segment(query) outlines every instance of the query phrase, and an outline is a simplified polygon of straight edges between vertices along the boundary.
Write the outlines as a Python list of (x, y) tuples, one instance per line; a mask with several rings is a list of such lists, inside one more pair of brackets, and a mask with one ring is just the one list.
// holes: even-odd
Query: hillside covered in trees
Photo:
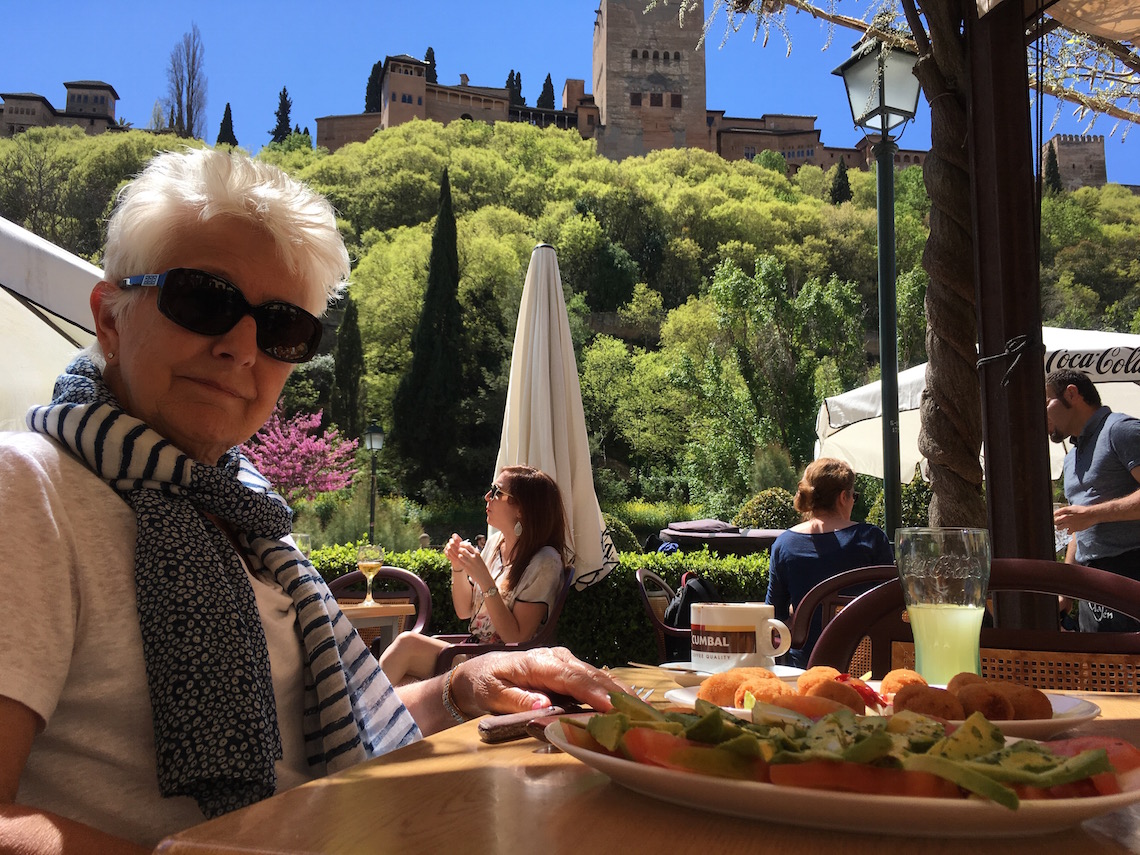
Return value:
[[(547, 241), (556, 248), (572, 320), (599, 490), (604, 498), (693, 499), (713, 514), (729, 515), (758, 487), (784, 483), (811, 456), (815, 415), (822, 397), (874, 379), (876, 276), (875, 180), (873, 174), (849, 170), (850, 199), (833, 205), (835, 175), (807, 165), (789, 180), (778, 154), (733, 163), (699, 150), (670, 150), (613, 163), (572, 132), (503, 123), (455, 122), (447, 126), (416, 120), (330, 154), (310, 148), (304, 135), (293, 135), (259, 153), (330, 197), (356, 265), (350, 290), (363, 358), (358, 388), (340, 371), (338, 400), (355, 401), (355, 424), (392, 425), (395, 393), (411, 362), (411, 341), (422, 307), (443, 172), (447, 168), (456, 227), (462, 329), (448, 345), (463, 368), (463, 390), (454, 403), (462, 437), (450, 475), (414, 483), (408, 467), (387, 447), (383, 458), (387, 487), (423, 498), (469, 495), (486, 484), (497, 450), (512, 337), (527, 264), (534, 244)], [(86, 138), (79, 130), (44, 129), (0, 141), (0, 214), (96, 263), (112, 192), (153, 153), (177, 141), (137, 130)], [(1042, 300), (1047, 324), (1140, 332), (1140, 200), (1117, 185), (1046, 195), (1042, 212)], [(929, 207), (919, 167), (896, 173), (900, 367), (923, 361), (925, 276), (920, 265)], [(331, 411), (334, 369), (333, 350), (295, 373), (287, 389), (286, 410)]]

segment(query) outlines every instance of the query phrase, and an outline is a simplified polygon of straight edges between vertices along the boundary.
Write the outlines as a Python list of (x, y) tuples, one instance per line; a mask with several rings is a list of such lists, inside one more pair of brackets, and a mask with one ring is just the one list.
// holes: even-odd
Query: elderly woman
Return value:
[[(770, 551), (769, 583), (766, 602), (775, 606), (775, 617), (786, 622), (790, 618), (791, 612), (815, 585), (842, 572), (862, 567), (894, 563), (891, 547), (886, 534), (875, 525), (851, 520), (856, 498), (854, 489), (855, 475), (849, 464), (834, 458), (820, 458), (808, 465), (797, 488), (793, 504), (804, 520), (778, 536)], [(806, 644), (803, 649), (792, 649), (784, 657), (788, 664), (806, 668), (811, 651), (821, 632), (822, 617), (815, 615), (812, 619)]]
[(344, 286), (350, 265), (329, 204), (278, 170), (235, 154), (197, 150), (159, 155), (122, 193), (108, 226), (104, 276), (90, 297), (99, 342), (59, 377), (53, 402), (28, 413), (29, 433), (0, 435), (0, 584), (8, 594), (0, 607), (0, 639), (6, 652), (0, 679), (0, 841), (19, 851), (148, 851), (163, 836), (401, 745), (485, 711), (514, 711), (544, 705), (556, 691), (606, 709), (613, 681), (561, 650), (476, 658), (445, 675), (395, 691), (337, 607), (323, 582), (289, 540), (290, 511), (236, 448), (266, 421), (293, 366), (314, 356), (322, 332), (319, 317)]

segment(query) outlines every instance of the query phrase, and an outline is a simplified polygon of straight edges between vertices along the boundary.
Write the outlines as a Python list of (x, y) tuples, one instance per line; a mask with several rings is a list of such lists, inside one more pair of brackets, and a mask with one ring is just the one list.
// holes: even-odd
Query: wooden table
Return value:
[(371, 605), (351, 604), (340, 603), (340, 608), (356, 628), (367, 645), (372, 645), (375, 639), (379, 639), (379, 647), (373, 649), (377, 656), (392, 642), (396, 634), (400, 618), (416, 614), (416, 606), (407, 601), (396, 603), (375, 603)]
[[(1140, 805), (1089, 821), (1076, 829), (1046, 836), (1008, 839), (954, 840), (842, 834), (713, 814), (670, 804), (626, 790), (573, 758), (530, 739), (496, 745), (480, 743), (473, 721), (347, 771), (303, 786), (165, 839), (156, 850), (167, 855), (203, 855), (207, 853), (445, 853), (449, 855), (536, 852), (546, 855), (592, 852), (676, 852), (741, 853), (762, 850), (787, 855), (810, 855), (830, 851), (866, 855), (966, 855), (1042, 855), (1046, 853), (1140, 853)], [(1140, 695), (1084, 694), (1103, 710), (1103, 716), (1074, 732), (1118, 734), (1140, 744)], [(652, 701), (662, 703), (664, 691), (677, 685), (660, 671), (622, 668), (614, 674), (627, 683), (657, 688)]]

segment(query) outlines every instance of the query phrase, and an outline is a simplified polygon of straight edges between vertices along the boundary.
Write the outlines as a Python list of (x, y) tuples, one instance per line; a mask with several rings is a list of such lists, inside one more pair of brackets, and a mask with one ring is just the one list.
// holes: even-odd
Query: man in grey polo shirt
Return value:
[[(1050, 373), (1046, 379), (1047, 424), (1051, 440), (1058, 443), (1069, 437), (1075, 443), (1064, 459), (1064, 492), (1069, 505), (1055, 511), (1054, 524), (1075, 534), (1066, 559), (1140, 580), (1140, 420), (1104, 407), (1092, 380), (1082, 372), (1066, 369)], [(1081, 602), (1079, 622), (1081, 631), (1140, 631), (1139, 622), (1095, 604)]]

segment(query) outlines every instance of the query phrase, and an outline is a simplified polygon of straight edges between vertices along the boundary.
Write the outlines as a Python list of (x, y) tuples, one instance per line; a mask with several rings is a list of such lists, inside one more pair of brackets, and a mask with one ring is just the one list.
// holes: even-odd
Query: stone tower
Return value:
[(593, 88), (601, 122), (596, 136), (599, 152), (613, 160), (643, 154), (653, 150), (687, 147), (715, 150), (715, 140), (706, 116), (705, 53), (697, 48), (704, 20), (704, 0), (685, 15), (685, 27), (680, 26), (676, 4), (660, 5), (645, 13), (646, 0), (600, 0), (595, 22), (593, 49)]
[(1057, 134), (1044, 145), (1054, 147), (1064, 190), (1072, 191), (1084, 186), (1101, 187), (1107, 183), (1106, 159), (1104, 143), (1104, 137), (1100, 135), (1085, 135)]

